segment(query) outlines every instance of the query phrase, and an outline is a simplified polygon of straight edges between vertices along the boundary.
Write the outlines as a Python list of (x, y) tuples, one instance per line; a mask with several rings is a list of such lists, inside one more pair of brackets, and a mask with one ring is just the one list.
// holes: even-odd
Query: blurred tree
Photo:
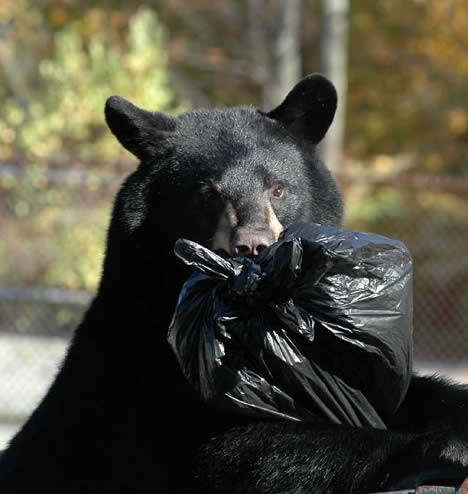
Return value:
[(464, 176), (468, 175), (468, 65), (467, 49), (468, 43), (468, 2), (461, 0), (447, 0), (443, 2), (426, 2), (419, 0), (404, 0), (384, 1), (363, 0), (352, 4), (350, 23), (349, 88), (347, 132), (347, 155), (357, 159), (367, 158), (377, 154), (407, 154), (406, 167), (402, 172), (446, 174)]
[(187, 2), (173, 0), (169, 2), (159, 2), (159, 13), (171, 32), (171, 73), (182, 93), (189, 86), (188, 93), (192, 95), (194, 103), (206, 106), (216, 103), (231, 105), (251, 103), (269, 109), (277, 105), (302, 75), (302, 46), (304, 27), (304, 0), (283, 1), (279, 0), (241, 0), (236, 2), (224, 0), (214, 3), (197, 0)]
[[(458, 265), (460, 272), (468, 275), (464, 242), (460, 242), (461, 234), (467, 228), (466, 193), (435, 187), (428, 181), (425, 187), (404, 187), (397, 181), (386, 186), (375, 185), (372, 179), (408, 175), (444, 175), (462, 178), (468, 177), (468, 87), (465, 82), (468, 75), (466, 48), (468, 44), (468, 3), (460, 0), (447, 0), (443, 2), (364, 0), (352, 4), (350, 30), (349, 86), (346, 152), (348, 156), (347, 179), (347, 223), (357, 228), (382, 232), (405, 239), (417, 258), (421, 276), (429, 277), (447, 270), (448, 262)], [(433, 281), (426, 286), (437, 286)]]
[(334, 82), (338, 95), (338, 105), (334, 120), (321, 146), (321, 153), (324, 161), (334, 173), (338, 173), (343, 167), (343, 153), (345, 134), (348, 67), (348, 34), (349, 0), (322, 0), (322, 26), (320, 43), (322, 68), (325, 75)]
[[(291, 0), (287, 2), (277, 0), (272, 3), (273, 22), (272, 39), (265, 38), (256, 42), (263, 43), (262, 51), (267, 62), (267, 73), (262, 85), (262, 107), (269, 109), (278, 105), (301, 77), (302, 73), (301, 48), (301, 33), (303, 9), (302, 0)], [(258, 7), (254, 8), (253, 3), (260, 3), (257, 1), (251, 3), (250, 7), (253, 11), (250, 16), (251, 22), (251, 29), (259, 31), (263, 16), (255, 15)], [(254, 43), (252, 39), (252, 48), (254, 48)], [(262, 8), (266, 8), (263, 3)]]
[[(91, 161), (104, 163), (124, 152), (106, 128), (103, 113), (105, 99), (112, 94), (122, 94), (144, 107), (167, 111), (179, 111), (182, 107), (176, 101), (167, 78), (167, 57), (164, 49), (165, 33), (154, 11), (147, 8), (139, 8), (128, 19), (128, 29), (124, 29), (121, 37), (115, 37), (112, 19), (105, 10), (90, 8), (76, 17), (53, 9), (44, 14), (45, 3), (39, 6), (20, 0), (23, 8), (30, 6), (30, 11), (17, 10), (14, 2), (8, 3), (2, 14), (2, 26), (8, 25), (12, 40), (18, 40), (19, 44), (9, 42), (2, 49), (2, 79), (11, 81), (3, 97), (0, 124), (0, 158), (5, 164), (15, 157), (18, 167), (2, 167), (0, 175), (2, 200), (0, 258), (11, 261), (0, 265), (0, 277), (5, 284), (45, 284), (79, 288), (93, 288), (97, 283), (105, 233), (104, 227), (115, 188), (106, 187), (109, 173), (100, 166), (88, 167), (84, 176), (58, 175), (50, 166), (66, 166), (69, 172)], [(40, 57), (12, 77), (21, 47), (29, 44), (31, 52), (38, 54), (32, 40), (24, 30), (25, 19), (36, 19), (38, 25), (48, 26), (51, 42), (47, 56)], [(15, 89), (16, 77), (26, 79), (19, 92)], [(51, 22), (64, 24), (55, 30), (51, 26)], [(19, 21), (15, 16), (17, 12), (26, 18)]]
[[(112, 137), (106, 129), (103, 117), (104, 100), (111, 94), (120, 93), (145, 107), (168, 111), (177, 109), (167, 76), (167, 58), (163, 45), (165, 34), (154, 12), (141, 8), (129, 19), (128, 30), (122, 44), (112, 43), (113, 33), (112, 25), (106, 24), (106, 11), (90, 9), (78, 20), (71, 20), (54, 34), (50, 57), (39, 59), (36, 65), (36, 87), (26, 90), (18, 98), (13, 91), (4, 99), (0, 135), (0, 157), (8, 157), (12, 149), (18, 154), (48, 161), (56, 157), (105, 158), (116, 154)], [(13, 45), (2, 72), (8, 74), (13, 71), (15, 56)], [(88, 32), (90, 36), (83, 36), (83, 30)]]

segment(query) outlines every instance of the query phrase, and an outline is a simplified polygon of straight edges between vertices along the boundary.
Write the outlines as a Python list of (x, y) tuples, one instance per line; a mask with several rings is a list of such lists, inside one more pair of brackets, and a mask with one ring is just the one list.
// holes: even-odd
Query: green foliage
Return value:
[(112, 137), (105, 127), (103, 116), (103, 109), (106, 98), (112, 94), (122, 94), (145, 107), (166, 111), (177, 110), (167, 76), (167, 61), (164, 49), (164, 31), (153, 11), (141, 8), (130, 20), (123, 47), (111, 43), (111, 32), (104, 26), (87, 43), (81, 31), (81, 26), (87, 22), (87, 15), (83, 19), (72, 21), (54, 35), (52, 57), (40, 61), (38, 68), (41, 90), (40, 97), (29, 102), (26, 110), (17, 98), (8, 98), (3, 106), (3, 117), (0, 126), (0, 157), (8, 157), (12, 147), (23, 154), (41, 160), (49, 160), (55, 157), (107, 158), (115, 156), (115, 145)]
[(349, 86), (347, 108), (347, 154), (355, 159), (366, 159), (377, 154), (412, 153), (413, 159), (410, 172), (467, 176), (468, 148), (468, 88), (466, 81), (468, 74), (466, 51), (468, 44), (468, 3), (463, 0), (449, 0), (442, 2), (425, 2), (418, 0), (363, 0), (352, 4), (350, 19)]
[(79, 289), (93, 289), (98, 281), (102, 259), (106, 229), (112, 195), (116, 192), (117, 181), (109, 187), (99, 172), (95, 171), (88, 172), (86, 182), (75, 185), (62, 185), (48, 182), (44, 175), (44, 168), (27, 164), (24, 168), (25, 173), (17, 177), (5, 177), (1, 180), (0, 187), (4, 199), (0, 221), (2, 235), (0, 239), (0, 258), (9, 260), (0, 264), (0, 280), (6, 285), (39, 285), (60, 286)]
[[(37, 63), (38, 86), (27, 94), (27, 103), (12, 92), (1, 105), (0, 130), (0, 159), (7, 163), (12, 156), (21, 156), (18, 176), (4, 175), (0, 177), (0, 192), (4, 198), (0, 218), (0, 258), (9, 260), (0, 264), (0, 279), (6, 284), (37, 284), (75, 288), (94, 289), (99, 278), (107, 219), (117, 182), (105, 187), (114, 174), (100, 166), (83, 169), (82, 162), (108, 162), (127, 152), (120, 147), (105, 125), (103, 111), (106, 98), (113, 94), (120, 94), (144, 107), (165, 111), (180, 111), (181, 105), (177, 104), (169, 83), (165, 50), (165, 33), (154, 11), (142, 7), (129, 18), (128, 27), (118, 44), (114, 38), (116, 32), (110, 27), (106, 27), (106, 12), (91, 9), (68, 23), (54, 34), (51, 54)], [(86, 179), (74, 179), (72, 174), (59, 175), (59, 180), (51, 180), (65, 165), (68, 171), (83, 171)], [(86, 29), (93, 25), (100, 27), (87, 36)]]

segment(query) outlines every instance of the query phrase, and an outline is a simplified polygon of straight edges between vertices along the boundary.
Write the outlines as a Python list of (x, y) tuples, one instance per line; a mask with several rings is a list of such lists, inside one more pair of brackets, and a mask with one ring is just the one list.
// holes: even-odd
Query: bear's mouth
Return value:
[(258, 255), (251, 254), (247, 254), (233, 255), (234, 254), (228, 252), (224, 249), (220, 248), (216, 249), (214, 249), (213, 252), (224, 259), (243, 258), (248, 258), (254, 260)]

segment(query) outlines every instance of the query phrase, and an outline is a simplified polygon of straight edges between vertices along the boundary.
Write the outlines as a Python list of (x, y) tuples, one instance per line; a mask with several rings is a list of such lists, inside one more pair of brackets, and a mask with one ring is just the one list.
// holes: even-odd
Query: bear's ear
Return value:
[(323, 138), (333, 120), (337, 105), (337, 94), (335, 88), (331, 82), (321, 74), (310, 74), (300, 81), (289, 93), (281, 104), (276, 108), (267, 114), (271, 118), (279, 121), (289, 128), (293, 133), (298, 134), (302, 137), (309, 140), (316, 144)]
[(151, 158), (153, 150), (159, 147), (161, 140), (169, 133), (175, 130), (176, 124), (175, 118), (163, 113), (144, 110), (134, 105), (122, 97), (116, 96), (112, 96), (106, 100), (105, 111), (105, 116), (107, 124), (112, 132), (123, 146), (142, 161)]

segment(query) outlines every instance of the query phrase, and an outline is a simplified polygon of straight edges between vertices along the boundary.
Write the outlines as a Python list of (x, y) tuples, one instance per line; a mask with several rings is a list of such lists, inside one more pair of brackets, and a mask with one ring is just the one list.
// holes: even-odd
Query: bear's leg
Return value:
[(405, 398), (397, 413), (392, 421), (392, 427), (405, 432), (424, 432), (456, 427), (468, 428), (468, 385), (451, 383), (448, 379), (435, 376), (413, 376), (409, 389)]
[(413, 456), (420, 459), (426, 465), (439, 465), (461, 469), (465, 476), (468, 476), (468, 385), (455, 384), (446, 379), (438, 377), (428, 377), (414, 376), (405, 399), (389, 425), (391, 429), (401, 433), (418, 434), (418, 439), (413, 442), (411, 448)]
[(321, 425), (310, 425), (294, 422), (268, 422), (253, 424), (244, 428), (233, 429), (226, 434), (214, 438), (202, 448), (196, 474), (201, 484), (199, 492), (286, 494), (357, 493), (362, 494), (384, 490), (390, 484), (392, 468), (398, 472), (398, 479), (412, 474), (412, 464), (400, 460), (403, 452), (412, 442), (412, 437), (383, 430), (354, 428), (343, 426)]

